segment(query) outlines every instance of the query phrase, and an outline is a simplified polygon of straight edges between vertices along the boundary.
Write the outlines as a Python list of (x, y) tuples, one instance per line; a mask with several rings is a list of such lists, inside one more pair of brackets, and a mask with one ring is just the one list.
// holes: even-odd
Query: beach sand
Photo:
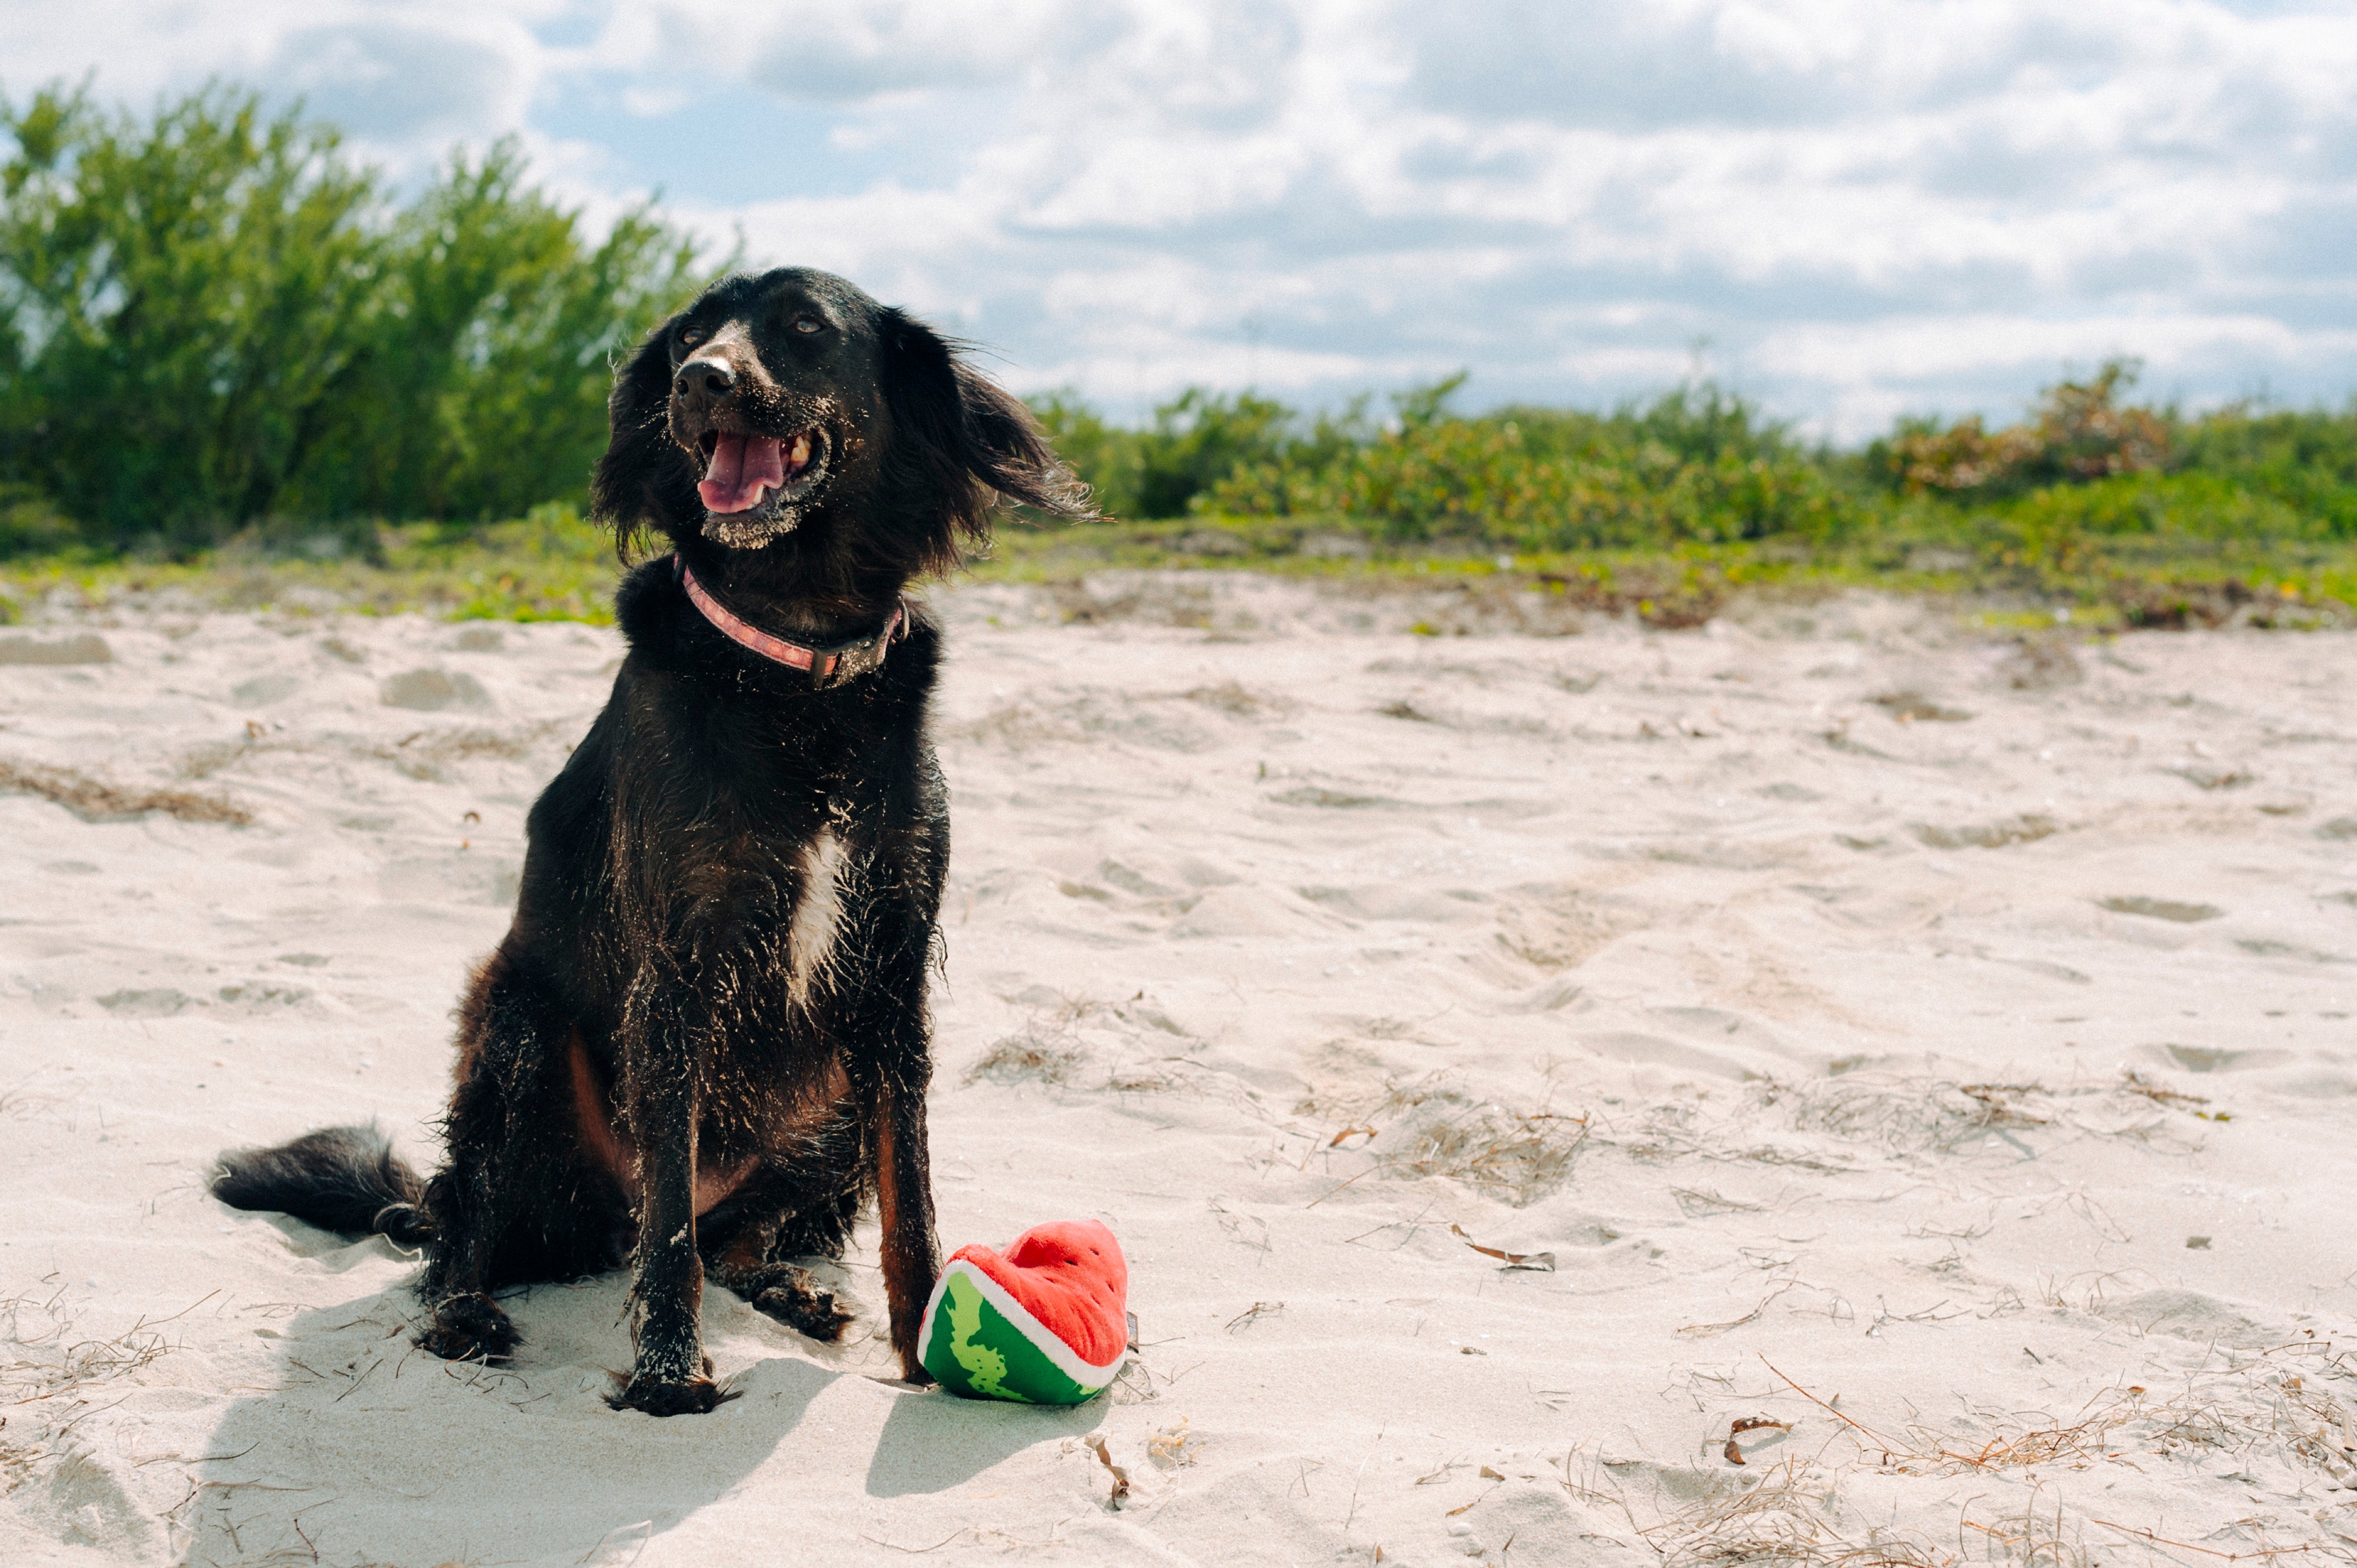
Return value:
[(460, 984), (505, 927), (528, 806), (607, 695), (619, 644), (590, 627), (61, 608), (0, 639), (0, 1563), (382, 1564), (1693, 1563), (2336, 1562), (2357, 1556), (2357, 637), (2234, 631), (2021, 640), (1893, 599), (1748, 605), (1695, 631), (1432, 604), (1239, 577), (1142, 577), (1062, 590), (974, 585), (932, 596), (952, 641), (936, 722), (955, 816), (931, 1124), (943, 1241), (999, 1244), (1039, 1220), (1097, 1217), (1124, 1240), (1142, 1349), (1110, 1395), (1068, 1412), (975, 1404), (892, 1387), (870, 1226), (836, 1276), (864, 1311), (845, 1345), (813, 1346), (715, 1288), (704, 1314), (717, 1371), (743, 1395), (709, 1416), (660, 1422), (602, 1402), (629, 1353), (621, 1274), (514, 1294), (521, 1355), (499, 1369), (441, 1364), (408, 1344), (410, 1259), (211, 1200), (202, 1183), (217, 1151), (374, 1116), (429, 1165)]

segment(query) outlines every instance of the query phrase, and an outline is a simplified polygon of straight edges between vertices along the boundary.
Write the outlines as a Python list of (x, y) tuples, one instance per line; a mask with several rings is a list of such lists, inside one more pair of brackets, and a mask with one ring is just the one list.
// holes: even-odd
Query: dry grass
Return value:
[(0, 1426), (0, 1497), (15, 1489), (50, 1463), (73, 1454), (77, 1423), (99, 1408), (91, 1401), (100, 1387), (135, 1375), (171, 1349), (156, 1324), (143, 1319), (123, 1333), (105, 1339), (74, 1338), (74, 1324), (64, 1309), (65, 1286), (51, 1276), (48, 1294), (26, 1294), (0, 1299), (0, 1410), (11, 1418)]
[(1749, 1486), (1735, 1486), (1667, 1514), (1653, 1524), (1639, 1527), (1640, 1537), (1658, 1553), (1665, 1568), (1698, 1568), (1709, 1564), (1792, 1565), (1801, 1568), (1945, 1568), (1958, 1557), (1910, 1532), (1847, 1527), (1840, 1518), (1837, 1471), (1796, 1455), (1769, 1468)]
[(1320, 1104), (1319, 1111), (1342, 1110), (1348, 1123), (1322, 1144), (1332, 1150), (1350, 1138), (1365, 1135), (1366, 1141), (1349, 1152), (1367, 1154), (1373, 1163), (1349, 1181), (1377, 1171), (1389, 1179), (1450, 1179), (1520, 1208), (1550, 1195), (1569, 1179), (1577, 1154), (1589, 1134), (1589, 1119), (1544, 1111), (1519, 1112), (1429, 1079), (1410, 1086), (1394, 1086), (1380, 1101), (1355, 1108)]
[(993, 746), (1018, 754), (1049, 745), (1076, 744), (1085, 741), (1088, 736), (1076, 726), (1045, 712), (1030, 703), (1020, 701), (998, 705), (977, 718), (948, 723), (940, 726), (942, 735), (949, 738)]
[(1058, 1028), (1052, 1022), (1035, 1019), (1020, 1030), (994, 1043), (965, 1074), (966, 1083), (987, 1080), (1002, 1083), (1035, 1082), (1061, 1085), (1069, 1082), (1083, 1058), (1078, 1041), (1066, 1030)]
[(2160, 1082), (2136, 1069), (2125, 1069), (2118, 1087), (2122, 1093), (2139, 1096), (2167, 1109), (2187, 1110), (2197, 1115), (2208, 1115), (2193, 1108), (2209, 1104), (2206, 1097), (2177, 1090)]
[(2079, 683), (2084, 679), (2084, 671), (2067, 636), (2048, 634), (2019, 638), (2016, 648), (2000, 664), (1997, 671), (2017, 691), (2045, 691)]
[[(1846, 1172), (1857, 1167), (1841, 1153), (1785, 1135), (1780, 1142), (1762, 1138), (1751, 1117), (1706, 1120), (1700, 1106), (1689, 1101), (1674, 1101), (1647, 1107), (1631, 1131), (1611, 1133), (1609, 1142), (1631, 1158), (1643, 1164), (1666, 1164), (1684, 1158), (1792, 1167), (1828, 1173)], [(1771, 1080), (1760, 1090), (1761, 1100), (1771, 1105), (1782, 1086)]]
[(1213, 743), (1211, 735), (1184, 712), (1171, 708), (1167, 699), (1159, 703), (1084, 693), (1077, 696), (1039, 693), (996, 706), (977, 717), (949, 722), (940, 727), (942, 736), (1021, 754), (1053, 746), (1119, 743), (1178, 753), (1197, 753)]
[(1209, 628), (1213, 623), (1215, 607), (1210, 585), (1195, 576), (1166, 572), (1098, 574), (1076, 580), (1050, 581), (1040, 584), (1038, 589), (1062, 620), (1071, 624), (1092, 625), (1125, 622), (1198, 629)]
[[(2255, 1351), (2214, 1347), (2196, 1369), (2174, 1374), (2170, 1391), (2131, 1384), (2103, 1389), (2074, 1412), (2044, 1421), (1979, 1412), (1987, 1432), (1977, 1443), (1958, 1443), (1953, 1432), (1914, 1420), (1891, 1429), (1841, 1410), (1770, 1366), (1776, 1378), (1828, 1419), (1834, 1434), (1809, 1470), (1837, 1481), (1842, 1468), (1821, 1462), (1847, 1442), (1850, 1466), (1883, 1477), (1968, 1477), (2116, 1466), (2145, 1475), (2155, 1459), (2207, 1466), (2229, 1460), (2272, 1493), (2288, 1499), (2357, 1483), (2357, 1427), (2349, 1401), (2321, 1386), (2328, 1381), (2357, 1382), (2357, 1359), (2328, 1339), (2307, 1337)], [(2301, 1553), (2352, 1563), (2351, 1538), (2321, 1529), (2322, 1514), (2278, 1509), (2275, 1519), (2245, 1514), (2224, 1528), (2237, 1532), (2235, 1547), (2204, 1546), (2138, 1525), (2080, 1515), (2053, 1499), (2045, 1510), (1975, 1522), (1968, 1501), (1960, 1524), (2017, 1561), (2075, 1563), (2091, 1560), (2083, 1541), (2091, 1526), (2110, 1532), (2101, 1542), (2115, 1549), (2121, 1538), (2212, 1560), (2266, 1560)], [(1860, 1558), (1821, 1554), (1783, 1559), (1809, 1563), (1858, 1562)], [(1730, 1509), (1699, 1522), (1724, 1531), (1736, 1514)], [(2101, 1495), (2083, 1487), (2046, 1495), (2093, 1499)], [(1833, 1490), (1823, 1487), (1818, 1512), (1832, 1512)], [(2283, 1543), (2275, 1537), (2286, 1531), (2308, 1538)]]
[(522, 759), (558, 726), (545, 721), (513, 733), (474, 728), (443, 732), (416, 732), (398, 743), (398, 748), (441, 760), (462, 760), (484, 757), (505, 760)]
[(1883, 708), (1898, 723), (1934, 722), (1953, 723), (1969, 721), (1974, 715), (1966, 711), (1945, 706), (1915, 691), (1908, 690), (1885, 693), (1867, 699), (1874, 704)]
[[(1102, 1088), (1116, 1093), (1166, 1093), (1203, 1089), (1220, 1076), (1192, 1057), (1175, 1053), (1171, 1047), (1192, 1036), (1157, 1004), (1139, 996), (1114, 1003), (1053, 993), (1055, 999), (1035, 1005), (1021, 1027), (996, 1041), (966, 1072), (964, 1081), (1029, 1082), (1092, 1087), (1080, 1081), (1080, 1069), (1091, 1061), (1106, 1064)], [(1135, 882), (1135, 875), (1107, 862), (1117, 881)]]
[(501, 732), (479, 728), (414, 732), (391, 746), (379, 745), (362, 747), (362, 755), (389, 763), (409, 777), (430, 782), (447, 782), (443, 764), (482, 757), (502, 760), (520, 760), (550, 736), (557, 725), (544, 722), (515, 732)]
[[(1896, 1156), (1956, 1153), (1992, 1141), (2019, 1144), (2016, 1134), (2030, 1132), (2156, 1140), (2169, 1129), (2166, 1112), (2201, 1102), (2129, 1071), (2116, 1079), (2054, 1087), (2037, 1082), (1978, 1083), (1860, 1072), (1821, 1082), (1766, 1081), (1752, 1091), (1757, 1108), (1780, 1112), (1791, 1133), (1821, 1135)], [(1713, 1140), (1699, 1128), (1693, 1136), (1698, 1149)], [(1766, 1163), (1794, 1163), (1789, 1157)]]
[(2029, 1155), (2026, 1135), (2126, 1137), (2158, 1144), (2190, 1133), (2168, 1114), (2180, 1110), (2204, 1121), (2222, 1118), (2194, 1109), (2200, 1099), (2167, 1089), (2132, 1071), (2113, 1081), (2052, 1087), (2040, 1083), (1979, 1083), (1860, 1071), (1824, 1080), (1763, 1079), (1742, 1091), (1730, 1114), (1713, 1117), (1706, 1105), (1684, 1099), (1647, 1106), (1628, 1131), (1601, 1129), (1609, 1144), (1640, 1163), (1665, 1164), (1683, 1159), (1798, 1168), (1827, 1173), (1857, 1171), (1864, 1155), (1902, 1159), (1965, 1153), (1998, 1144)]
[(2116, 1456), (2108, 1441), (2114, 1434), (2140, 1418), (2143, 1387), (2106, 1391), (2070, 1418), (2041, 1426), (1997, 1431), (1972, 1450), (1953, 1445), (1950, 1436), (1920, 1423), (1911, 1422), (1894, 1437), (1835, 1409), (1770, 1365), (1770, 1370), (1791, 1390), (1818, 1408), (1851, 1437), (1861, 1457), (1870, 1456), (1878, 1468), (1904, 1474), (1950, 1475), (2058, 1464), (2083, 1469), (2099, 1459)]
[[(483, 757), (503, 760), (521, 760), (558, 731), (558, 724), (543, 721), (511, 732), (477, 728), (416, 731), (391, 745), (376, 742), (341, 742), (350, 756), (388, 763), (408, 777), (428, 782), (448, 782), (444, 764)], [(312, 741), (274, 736), (258, 724), (250, 723), (244, 736), (199, 746), (184, 755), (178, 765), (179, 776), (192, 780), (207, 779), (252, 756), (271, 752), (297, 752), (317, 749)]]
[(102, 823), (135, 820), (155, 811), (186, 822), (245, 826), (254, 822), (252, 811), (224, 797), (203, 795), (181, 789), (128, 788), (113, 785), (72, 770), (0, 759), (0, 792), (34, 795), (59, 804), (85, 821)]
[(1216, 684), (1191, 689), (1180, 694), (1186, 699), (1237, 718), (1252, 718), (1273, 713), (1289, 712), (1293, 705), (1281, 698), (1250, 690), (1232, 679)]
[[(2357, 1562), (2352, 1538), (2333, 1527), (2315, 1499), (2357, 1482), (2357, 1430), (2349, 1402), (2321, 1385), (2357, 1381), (2357, 1358), (2325, 1338), (2308, 1337), (2259, 1350), (2215, 1349), (2169, 1392), (2130, 1384), (2104, 1389), (2075, 1412), (2048, 1420), (1982, 1412), (1986, 1432), (1969, 1443), (1918, 1419), (1889, 1426), (1839, 1408), (1771, 1367), (1784, 1389), (1811, 1406), (1816, 1444), (1762, 1468), (1674, 1467), (1566, 1455), (1560, 1483), (1578, 1501), (1625, 1516), (1634, 1536), (1669, 1568), (1741, 1563), (1807, 1568), (1944, 1568), (1985, 1561), (2072, 1568), (2117, 1562), (2123, 1550), (2158, 1563)], [(2101, 1486), (2056, 1483), (2054, 1472), (2094, 1471), (2148, 1477), (2169, 1461), (2210, 1470), (2228, 1462), (2286, 1505), (2250, 1509), (2257, 1495), (2221, 1504), (2232, 1516), (2204, 1528), (2191, 1496), (2164, 1522), (2107, 1517)], [(1732, 1432), (1786, 1423), (1749, 1416), (1714, 1428), (1704, 1446), (1716, 1451)], [(1923, 1489), (1919, 1506), (1894, 1505), (1891, 1484)], [(1852, 1497), (1853, 1483), (1870, 1480), (1870, 1493)]]
[(1172, 1093), (1198, 1088), (1200, 1073), (1189, 1070), (1194, 1065), (1178, 1057), (1164, 1057), (1145, 1061), (1118, 1065), (1109, 1071), (1104, 1087), (1116, 1093)]

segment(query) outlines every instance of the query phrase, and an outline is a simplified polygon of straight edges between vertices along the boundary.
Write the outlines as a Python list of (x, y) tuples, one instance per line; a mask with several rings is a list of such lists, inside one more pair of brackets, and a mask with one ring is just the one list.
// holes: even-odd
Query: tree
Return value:
[(0, 104), (0, 125), (16, 142), (0, 183), (0, 493), (35, 491), (78, 523), (87, 542), (193, 548), (256, 521), (289, 513), (315, 521), (385, 517), (480, 521), (582, 495), (603, 437), (611, 364), (704, 281), (694, 243), (643, 207), (622, 216), (601, 239), (536, 187), (511, 141), (474, 158), (459, 151), (414, 201), (395, 207), (375, 174), (347, 160), (336, 132), (290, 111), (266, 117), (257, 95), (214, 86), (158, 108), (150, 121), (98, 111), (82, 93), (48, 88), (22, 110)]
[(512, 141), (502, 141), (478, 161), (455, 154), (438, 181), (400, 215), (382, 242), (383, 298), (334, 431), (294, 484), (296, 507), (315, 515), (369, 514), (475, 521), (519, 514), (535, 503), (580, 494), (605, 437), (604, 410), (613, 365), (664, 314), (702, 285), (694, 245), (640, 209), (622, 217), (600, 243), (585, 237), (579, 217), (525, 184), (525, 163)]
[(151, 534), (177, 543), (272, 510), (318, 435), (371, 330), (382, 287), (369, 224), (381, 201), (375, 177), (341, 160), (337, 133), (285, 114), (265, 119), (256, 95), (214, 87), (159, 110), (149, 126), (94, 110), (84, 93), (45, 89), (24, 109), (0, 105), (0, 123), (16, 140), (16, 153), (0, 169), (0, 475), (38, 487), (78, 520), (102, 520), (118, 540)]

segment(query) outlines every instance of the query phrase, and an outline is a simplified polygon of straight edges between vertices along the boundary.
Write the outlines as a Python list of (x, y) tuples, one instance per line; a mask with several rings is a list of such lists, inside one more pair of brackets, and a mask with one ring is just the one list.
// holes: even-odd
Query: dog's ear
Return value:
[(647, 527), (665, 525), (664, 492), (677, 489), (683, 475), (692, 483), (693, 476), (667, 429), (671, 377), (670, 342), (677, 316), (656, 327), (617, 376), (608, 402), (609, 444), (595, 467), (590, 489), (592, 517), (614, 530), (618, 553), (627, 560), (633, 536)]
[(929, 565), (952, 565), (959, 536), (978, 544), (988, 541), (990, 510), (1002, 499), (1057, 516), (1079, 520), (1095, 517), (1087, 489), (1057, 456), (1028, 407), (966, 364), (951, 342), (906, 313), (889, 307), (879, 312), (886, 393), (893, 411), (895, 465), (928, 483), (940, 499), (942, 535), (931, 542)]

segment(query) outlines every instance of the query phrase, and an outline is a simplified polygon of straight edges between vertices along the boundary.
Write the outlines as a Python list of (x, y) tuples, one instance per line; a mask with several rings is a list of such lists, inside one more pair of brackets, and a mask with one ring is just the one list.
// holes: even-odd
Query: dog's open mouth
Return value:
[(831, 447), (824, 429), (814, 427), (783, 438), (728, 430), (707, 430), (697, 442), (707, 466), (697, 489), (707, 512), (718, 517), (791, 506), (809, 497), (824, 481)]

